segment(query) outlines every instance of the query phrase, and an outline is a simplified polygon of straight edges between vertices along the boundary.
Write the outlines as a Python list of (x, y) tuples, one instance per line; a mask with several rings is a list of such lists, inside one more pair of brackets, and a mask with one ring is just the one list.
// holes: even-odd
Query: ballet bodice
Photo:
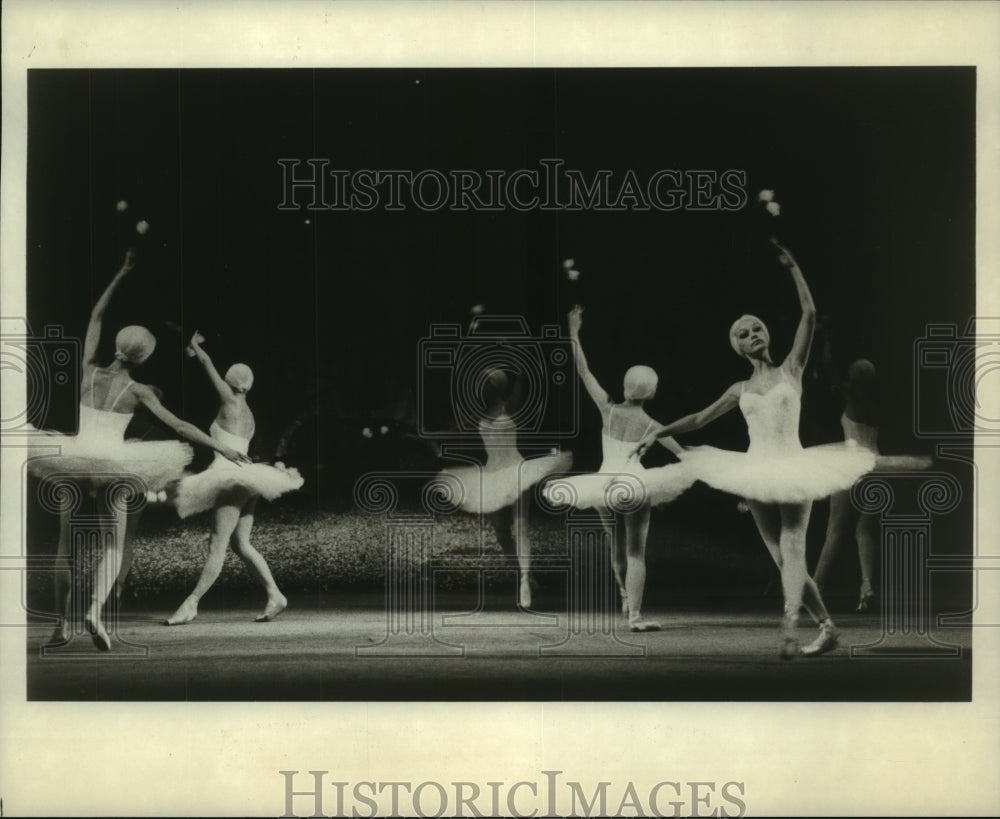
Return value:
[(125, 432), (133, 416), (133, 413), (121, 413), (110, 410), (99, 410), (81, 403), (78, 435), (89, 438), (98, 438), (120, 442), (124, 440)]
[(612, 437), (610, 433), (612, 416), (615, 408), (613, 405), (609, 411), (606, 423), (602, 433), (602, 462), (600, 472), (616, 472), (635, 471), (642, 468), (638, 457), (630, 458), (630, 454), (636, 449), (638, 442), (647, 433), (654, 423), (651, 419), (639, 440), (628, 441)]
[[(245, 455), (248, 453), (250, 439), (239, 436), (229, 432), (222, 428), (217, 421), (214, 421), (209, 429), (211, 437), (220, 443)], [(230, 465), (233, 463), (219, 452), (214, 452), (214, 465)]]
[(637, 441), (626, 441), (613, 438), (606, 432), (602, 432), (602, 463), (599, 472), (618, 472), (635, 471), (642, 468), (638, 457), (629, 459), (630, 453), (636, 449)]
[(845, 440), (853, 440), (859, 445), (873, 452), (878, 452), (878, 427), (850, 419), (845, 412), (841, 417), (841, 425), (843, 429)]
[(484, 418), (480, 421), (478, 429), (487, 455), (487, 468), (492, 470), (516, 464), (523, 460), (516, 446), (516, 423), (508, 416), (502, 415), (495, 418)]
[(78, 435), (82, 437), (95, 438), (119, 442), (124, 440), (126, 430), (133, 416), (133, 412), (123, 413), (115, 411), (115, 407), (134, 382), (130, 379), (121, 390), (107, 409), (99, 409), (93, 406), (95, 402), (95, 386), (92, 378), (90, 390), (91, 406), (80, 402), (80, 415)]
[(747, 424), (750, 442), (748, 451), (786, 451), (792, 449), (802, 449), (798, 434), (801, 402), (801, 388), (785, 377), (763, 394), (745, 391), (745, 383), (738, 402)]

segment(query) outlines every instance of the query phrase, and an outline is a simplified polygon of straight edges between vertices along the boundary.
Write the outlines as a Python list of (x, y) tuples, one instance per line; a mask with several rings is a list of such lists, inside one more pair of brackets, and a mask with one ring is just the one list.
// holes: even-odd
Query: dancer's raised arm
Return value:
[(83, 357), (83, 363), (87, 366), (96, 365), (96, 358), (100, 340), (103, 317), (111, 298), (121, 282), (134, 267), (136, 258), (133, 250), (129, 249), (126, 252), (122, 267), (108, 285), (92, 309), (84, 342)]
[(789, 364), (797, 375), (802, 373), (809, 356), (816, 324), (816, 309), (811, 293), (800, 269), (791, 253), (776, 240), (772, 237), (771, 242), (780, 252), (779, 261), (790, 270), (798, 293), (802, 314), (796, 333), (792, 348), (784, 363)]
[(138, 400), (155, 416), (179, 435), (193, 442), (210, 448), (218, 452), (224, 457), (236, 463), (250, 463), (250, 457), (222, 444), (203, 432), (196, 426), (177, 417), (163, 406), (151, 388), (146, 385), (134, 383), (133, 391)]
[(579, 338), (579, 332), (582, 325), (582, 316), (583, 308), (577, 304), (568, 315), (568, 327), (570, 336), (573, 341), (573, 351), (576, 370), (588, 393), (597, 406), (603, 417), (608, 411), (610, 406), (608, 394), (601, 386), (591, 372)]
[(234, 391), (218, 372), (209, 356), (200, 345), (206, 338), (196, 331), (190, 342), (189, 346), (209, 377), (222, 403), (225, 404), (236, 400)]
[(632, 454), (642, 455), (657, 439), (693, 431), (701, 428), (739, 405), (740, 389), (739, 384), (734, 384), (714, 402), (701, 410), (683, 417), (669, 424), (663, 425), (658, 425), (649, 431), (637, 445)]

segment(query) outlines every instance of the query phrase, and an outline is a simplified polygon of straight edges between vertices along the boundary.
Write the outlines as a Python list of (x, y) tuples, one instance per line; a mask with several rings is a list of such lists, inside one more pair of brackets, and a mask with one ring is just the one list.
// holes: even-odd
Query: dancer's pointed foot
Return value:
[(782, 645), (779, 656), (783, 660), (790, 660), (795, 658), (801, 656), (802, 650), (797, 639), (793, 637), (783, 637)]
[(801, 656), (808, 657), (818, 656), (833, 650), (839, 645), (839, 631), (829, 619), (823, 622), (820, 626), (820, 632), (817, 638), (813, 642), (801, 649)]
[(84, 624), (87, 631), (91, 636), (93, 642), (96, 648), (101, 651), (109, 651), (111, 647), (111, 640), (101, 620), (100, 615), (99, 608), (93, 606), (84, 617)]
[(532, 607), (532, 584), (528, 574), (522, 574), (520, 581), (518, 595), (518, 605), (522, 608), (527, 609)]
[(285, 610), (287, 606), (287, 600), (283, 595), (279, 594), (269, 599), (267, 604), (263, 613), (255, 618), (255, 622), (270, 622)]
[(639, 617), (629, 620), (629, 628), (631, 632), (649, 632), (662, 630), (661, 624), (655, 621), (648, 621)]
[(865, 612), (870, 610), (875, 599), (875, 595), (874, 591), (869, 583), (864, 582), (861, 587), (858, 605), (856, 609), (857, 612)]
[(49, 648), (59, 647), (67, 644), (71, 641), (73, 634), (69, 621), (63, 618), (55, 627), (48, 641), (46, 642), (44, 647)]
[(171, 626), (186, 624), (194, 620), (197, 616), (197, 607), (198, 603), (197, 599), (189, 595), (171, 617), (164, 621), (164, 625)]
[(621, 609), (623, 616), (628, 617), (629, 615), (629, 604), (627, 591), (622, 588), (619, 589), (621, 600)]

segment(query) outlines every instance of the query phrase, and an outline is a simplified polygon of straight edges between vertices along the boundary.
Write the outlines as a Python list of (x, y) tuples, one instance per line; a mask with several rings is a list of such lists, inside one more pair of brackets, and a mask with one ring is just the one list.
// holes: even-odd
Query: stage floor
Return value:
[[(433, 614), (397, 622), (393, 634), (382, 596), (350, 594), (296, 598), (274, 623), (253, 623), (263, 604), (206, 598), (195, 622), (170, 628), (161, 624), (173, 608), (129, 605), (120, 615), (111, 652), (99, 653), (85, 633), (57, 650), (42, 649), (53, 627), (32, 617), (26, 633), (28, 700), (115, 701), (959, 701), (971, 699), (972, 651), (969, 627), (933, 627), (926, 639), (915, 633), (884, 636), (882, 612), (840, 614), (841, 646), (829, 655), (786, 661), (778, 659), (780, 612), (758, 600), (704, 609), (653, 606), (644, 615), (663, 624), (662, 632), (630, 633), (622, 616), (571, 621), (564, 610), (523, 612), (507, 599), (490, 596), (479, 613), (470, 595), (437, 596)], [(813, 639), (816, 630), (805, 616), (800, 627), (803, 645)], [(859, 647), (874, 644), (880, 653), (866, 655)]]

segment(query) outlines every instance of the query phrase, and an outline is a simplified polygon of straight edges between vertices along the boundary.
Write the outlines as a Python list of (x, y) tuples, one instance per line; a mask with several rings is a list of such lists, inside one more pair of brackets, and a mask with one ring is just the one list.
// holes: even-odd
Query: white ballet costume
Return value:
[(845, 411), (841, 418), (841, 425), (844, 432), (845, 441), (855, 441), (857, 445), (865, 448), (876, 454), (876, 461), (874, 471), (911, 471), (925, 469), (932, 465), (932, 459), (928, 457), (905, 455), (880, 455), (878, 447), (878, 440), (879, 428), (868, 424), (850, 419)]
[(479, 424), (479, 430), (487, 455), (486, 463), (480, 467), (471, 465), (443, 469), (441, 475), (459, 482), (462, 497), (458, 506), (464, 511), (476, 514), (491, 513), (511, 505), (527, 490), (552, 473), (564, 471), (571, 467), (572, 454), (559, 452), (526, 460), (516, 448), (516, 424), (508, 415), (502, 415), (495, 418), (483, 418)]
[[(28, 468), (31, 474), (43, 478), (58, 474), (67, 474), (77, 481), (95, 487), (109, 484), (125, 476), (136, 476), (143, 481), (147, 492), (157, 492), (181, 476), (185, 467), (193, 459), (193, 449), (188, 445), (178, 441), (133, 441), (124, 439), (124, 434), (134, 414), (114, 411), (119, 401), (134, 383), (131, 379), (105, 411), (80, 403), (79, 432), (75, 435), (47, 432), (33, 441)], [(59, 446), (59, 454), (45, 454), (52, 446)]]
[[(302, 488), (304, 480), (295, 468), (286, 469), (264, 464), (236, 464), (216, 451), (213, 461), (208, 468), (199, 473), (185, 476), (174, 487), (173, 501), (179, 516), (183, 518), (215, 508), (220, 495), (237, 488), (249, 489), (253, 494), (271, 501), (284, 494)], [(243, 454), (248, 452), (250, 439), (225, 431), (216, 420), (210, 427), (211, 437), (220, 443)]]
[[(610, 435), (611, 420), (615, 407), (609, 410), (607, 421), (602, 433), (602, 463), (596, 473), (569, 477), (550, 483), (543, 491), (546, 499), (556, 506), (569, 505), (579, 508), (622, 510), (636, 510), (646, 502), (654, 506), (662, 505), (673, 501), (695, 482), (696, 476), (685, 462), (648, 469), (643, 467), (638, 457), (629, 457), (639, 442), (619, 440)], [(646, 433), (654, 422), (650, 421)]]
[[(768, 503), (807, 503), (850, 488), (858, 478), (875, 468), (877, 453), (854, 438), (838, 443), (802, 448), (798, 434), (802, 387), (782, 371), (782, 379), (764, 394), (748, 392), (744, 381), (739, 404), (747, 424), (750, 442), (747, 452), (734, 452), (707, 446), (689, 448), (681, 457), (695, 472), (699, 479), (713, 487), (751, 500)], [(866, 442), (870, 439), (862, 433), (862, 440)]]

